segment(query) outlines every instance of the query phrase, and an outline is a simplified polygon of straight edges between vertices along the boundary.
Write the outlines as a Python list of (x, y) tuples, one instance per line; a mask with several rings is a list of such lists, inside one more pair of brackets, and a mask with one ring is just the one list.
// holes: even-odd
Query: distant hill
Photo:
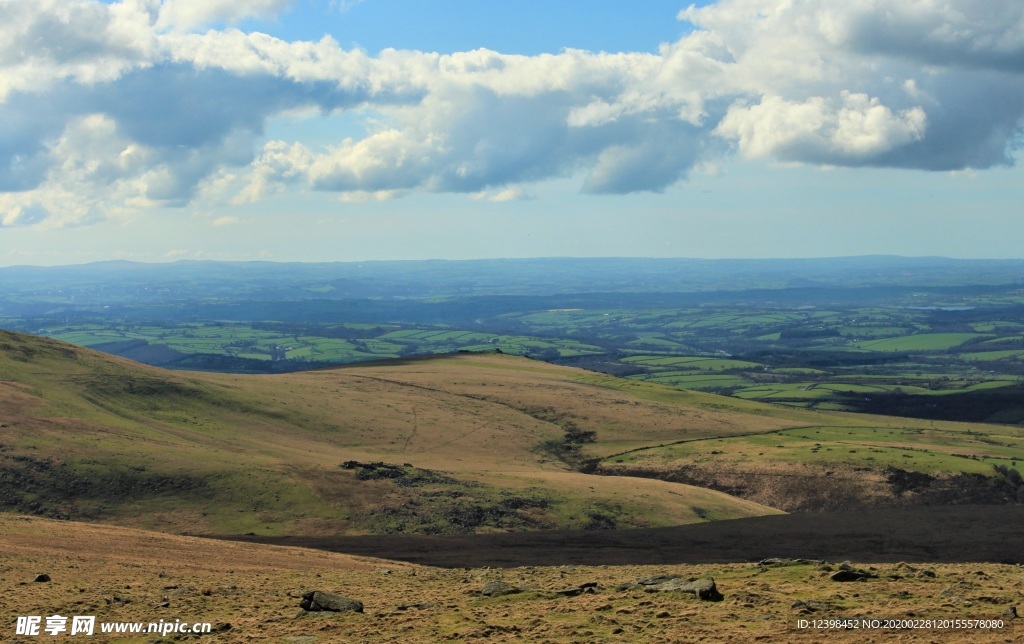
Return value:
[[(656, 440), (685, 417), (675, 410), (573, 382), (576, 371), (507, 355), (462, 355), (375, 366), (268, 376), (247, 376), (170, 372), (36, 336), (0, 332), (0, 507), (12, 511), (173, 531), (276, 534), (423, 532), (653, 526), (775, 513), (772, 509), (718, 492), (651, 480), (596, 477), (579, 473), (556, 456), (566, 431), (558, 423), (560, 402), (592, 389), (591, 404), (655, 418), (662, 427), (624, 433), (617, 440), (630, 445)], [(511, 394), (517, 404), (444, 389), (462, 379)], [(394, 380), (395, 369), (434, 376), (412, 385)], [(728, 413), (700, 421), (709, 427), (728, 418)], [(611, 400), (629, 402), (630, 409)]]
[(471, 532), (654, 527), (779, 513), (780, 509), (840, 509), (936, 500), (923, 489), (948, 491), (942, 502), (1006, 502), (1017, 490), (1011, 475), (999, 475), (983, 460), (996, 452), (1009, 462), (1019, 448), (1020, 430), (792, 409), (632, 381), (498, 353), (449, 355), (272, 375), (171, 372), (35, 336), (0, 331), (0, 507), (8, 511), (190, 533), (293, 535)]

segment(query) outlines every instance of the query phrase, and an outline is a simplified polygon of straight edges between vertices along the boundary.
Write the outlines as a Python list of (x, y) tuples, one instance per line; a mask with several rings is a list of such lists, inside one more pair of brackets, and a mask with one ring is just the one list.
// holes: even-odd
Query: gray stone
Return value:
[(517, 587), (500, 580), (493, 580), (487, 582), (483, 587), (480, 592), (483, 596), (498, 596), (512, 594), (521, 592), (521, 589)]
[(571, 597), (583, 594), (594, 594), (599, 585), (597, 582), (586, 582), (574, 587), (553, 591), (557, 595)]
[(635, 583), (645, 586), (657, 585), (672, 580), (681, 579), (680, 575), (674, 574), (667, 574), (663, 575), (657, 575), (638, 579)]
[(864, 580), (875, 577), (876, 576), (863, 570), (841, 569), (830, 576), (832, 581), (841, 582), (863, 581)]
[(363, 613), (363, 603), (340, 595), (319, 591), (309, 591), (303, 594), (300, 607), (307, 611), (329, 611), (334, 612), (349, 611)]
[(829, 603), (810, 600), (798, 600), (790, 606), (794, 609), (801, 609), (801, 611), (809, 613), (813, 612), (834, 610), (835, 606)]
[(804, 565), (821, 565), (826, 563), (822, 560), (799, 558), (768, 558), (760, 561), (759, 566), (781, 566)]
[(43, 583), (51, 581), (51, 577), (47, 574), (43, 573), (45, 574), (40, 574), (36, 576), (33, 580), (33, 582), (38, 582)]
[(645, 592), (678, 592), (689, 593), (702, 600), (709, 601), (720, 601), (724, 598), (717, 588), (714, 580), (711, 577), (692, 581), (686, 581), (680, 578), (671, 579), (661, 583), (646, 585)]

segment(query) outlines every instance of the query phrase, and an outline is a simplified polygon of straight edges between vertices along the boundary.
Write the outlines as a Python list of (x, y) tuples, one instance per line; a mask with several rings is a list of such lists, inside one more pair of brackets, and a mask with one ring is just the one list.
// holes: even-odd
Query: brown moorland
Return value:
[[(0, 515), (0, 628), (3, 641), (75, 640), (78, 636), (17, 637), (17, 616), (95, 616), (98, 623), (209, 622), (215, 632), (205, 636), (171, 635), (166, 640), (216, 642), (429, 642), (470, 640), (571, 642), (798, 641), (915, 642), (1018, 642), (1024, 628), (1009, 613), (1024, 605), (1024, 573), (1019, 566), (1004, 564), (927, 564), (781, 560), (741, 564), (683, 564), (445, 569), (306, 549), (221, 541), (14, 515)], [(634, 581), (657, 575), (715, 580), (721, 601), (703, 601), (683, 592), (648, 592)], [(311, 589), (335, 593), (363, 602), (363, 612), (308, 613), (299, 608), (302, 595)], [(902, 628), (820, 629), (813, 626), (842, 618), (901, 620)], [(908, 627), (957, 619), (1002, 623), (1002, 628)], [(98, 633), (88, 641), (148, 642), (165, 640), (153, 635), (103, 635)], [(830, 577), (845, 566), (869, 575), (864, 581), (836, 582)], [(514, 593), (487, 597), (480, 593), (490, 581), (503, 581)], [(50, 582), (32, 581), (45, 572)]]
[[(991, 463), (1016, 463), (1021, 429), (796, 410), (633, 382), (504, 355), (455, 355), (268, 376), (167, 372), (53, 341), (0, 331), (0, 502), (10, 514), (0, 515), (1, 606), (12, 634), (17, 615), (94, 614), (102, 621), (196, 620), (222, 625), (203, 641), (432, 641), (475, 638), (565, 641), (820, 640), (823, 632), (797, 628), (797, 619), (856, 617), (982, 619), (1003, 616), (1010, 627), (990, 631), (941, 629), (828, 633), (830, 637), (884, 641), (1014, 641), (1017, 625), (1005, 613), (1021, 603), (1023, 578), (1014, 545), (1024, 521), (1019, 505), (915, 508), (785, 516), (754, 498), (785, 508), (811, 487), (836, 492), (852, 476), (876, 506), (926, 499), (919, 488), (967, 475), (1004, 495), (1014, 493), (1012, 478), (991, 477)], [(649, 593), (629, 583), (655, 574), (714, 579), (725, 600), (705, 603), (683, 593)], [(679, 474), (678, 463), (695, 463), (751, 499), (675, 482), (615, 474), (644, 470)], [(301, 594), (311, 589), (341, 593), (365, 603), (365, 613), (298, 615)], [(771, 476), (804, 481), (798, 488), (762, 485), (752, 492), (733, 482), (754, 466), (782, 468)], [(145, 532), (132, 527), (280, 541), (319, 550)], [(897, 486), (873, 460), (910, 458)], [(842, 558), (866, 575), (863, 582), (832, 582)], [(480, 595), (484, 583), (501, 579), (520, 592), (491, 598)], [(820, 559), (757, 564), (761, 556)]]
[[(12, 511), (180, 532), (291, 534), (472, 532), (515, 529), (660, 526), (778, 513), (772, 508), (717, 491), (644, 478), (583, 475), (559, 452), (572, 419), (602, 439), (589, 446), (656, 444), (684, 434), (697, 436), (802, 425), (797, 421), (664, 404), (575, 381), (583, 372), (505, 355), (443, 357), (428, 361), (268, 376), (168, 372), (43, 338), (0, 332), (0, 463), (7, 488), (0, 503)], [(458, 388), (465, 379), (503, 393), (490, 398)], [(397, 380), (393, 372), (408, 367), (417, 381)], [(363, 467), (377, 462), (394, 468)]]

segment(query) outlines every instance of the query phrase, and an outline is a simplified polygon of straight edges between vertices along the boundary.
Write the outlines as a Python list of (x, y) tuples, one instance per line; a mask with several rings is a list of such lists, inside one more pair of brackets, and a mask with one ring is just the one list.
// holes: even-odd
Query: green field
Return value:
[[(209, 323), (194, 323), (167, 327), (151, 325), (78, 325), (47, 329), (50, 337), (75, 344), (92, 347), (134, 341), (142, 341), (165, 347), (184, 354), (220, 355), (255, 360), (294, 360), (315, 363), (343, 363), (392, 358), (417, 353), (446, 353), (459, 350), (481, 351), (497, 349), (510, 354), (543, 354), (549, 357), (570, 357), (604, 353), (604, 349), (577, 340), (424, 328), (388, 330), (369, 338), (366, 332), (381, 329), (371, 325), (344, 325), (353, 331), (351, 338), (324, 337), (307, 333), (279, 333), (247, 324)], [(339, 335), (339, 326), (323, 327), (324, 334)]]
[(945, 333), (931, 334), (927, 333), (858, 343), (860, 348), (876, 351), (941, 351), (956, 347), (970, 340), (986, 336), (981, 334), (963, 333)]
[[(660, 297), (636, 298), (631, 302), (601, 295), (576, 297), (565, 305), (531, 307), (482, 313), (469, 300), (463, 313), (455, 306), (452, 314), (419, 316), (417, 307), (449, 306), (458, 299), (425, 298), (406, 313), (412, 317), (432, 318), (432, 324), (406, 321), (387, 311), (377, 317), (336, 315), (331, 322), (268, 322), (253, 314), (252, 321), (198, 320), (171, 323), (158, 317), (106, 318), (98, 315), (40, 320), (29, 329), (80, 345), (93, 346), (162, 367), (232, 371), (286, 370), (426, 354), (495, 350), (675, 386), (797, 406), (858, 410), (864, 401), (858, 395), (971, 395), (1012, 385), (1024, 380), (1024, 311), (1017, 288), (1009, 291), (952, 297), (920, 290), (883, 304), (859, 305), (774, 303), (774, 291), (757, 296), (769, 301), (670, 306)], [(130, 342), (148, 343), (147, 350), (125, 346)], [(308, 286), (322, 294), (323, 281)]]

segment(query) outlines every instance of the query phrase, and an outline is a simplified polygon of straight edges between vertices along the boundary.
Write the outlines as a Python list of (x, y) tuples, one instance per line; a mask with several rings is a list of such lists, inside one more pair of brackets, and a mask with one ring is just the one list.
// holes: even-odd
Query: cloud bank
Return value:
[[(583, 191), (598, 194), (664, 190), (684, 180), (695, 166), (730, 154), (812, 165), (940, 170), (979, 169), (1011, 164), (1024, 119), (1024, 4), (982, 0), (788, 0), (725, 0), (679, 13), (695, 30), (655, 54), (564, 52), (527, 57), (482, 50), (452, 54), (386, 50), (377, 55), (341, 48), (329, 35), (317, 42), (286, 42), (261, 33), (245, 33), (229, 26), (247, 17), (279, 15), (293, 4), (285, 0), (126, 0), (108, 5), (93, 0), (0, 0), (0, 225), (68, 226), (127, 216), (153, 207), (248, 202), (286, 191), (330, 191), (347, 198), (384, 198), (417, 192), (453, 192), (504, 200), (528, 194), (531, 183), (580, 175)], [(317, 140), (266, 140), (268, 122), (282, 115), (314, 119), (346, 112), (363, 115), (369, 128), (359, 137), (333, 135), (326, 124)]]

